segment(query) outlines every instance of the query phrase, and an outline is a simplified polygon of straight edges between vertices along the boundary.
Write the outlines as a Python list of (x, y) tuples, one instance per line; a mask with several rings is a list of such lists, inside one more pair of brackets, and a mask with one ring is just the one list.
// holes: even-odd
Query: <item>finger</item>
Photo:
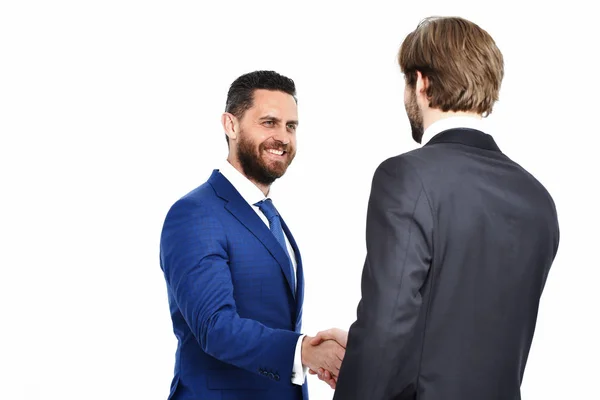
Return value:
[(337, 360), (333, 363), (333, 367), (330, 371), (332, 376), (337, 376), (339, 375), (339, 371), (341, 367), (341, 362), (338, 360)]
[(326, 381), (332, 389), (335, 389), (337, 383), (337, 379), (334, 377), (328, 372), (328, 378)]
[(328, 359), (326, 363), (325, 368), (330, 371), (331, 374), (337, 376), (341, 367), (342, 362), (340, 359), (339, 360), (335, 354), (333, 354), (330, 359)]
[(318, 374), (317, 373), (317, 372), (311, 369), (308, 370), (309, 374), (314, 375)]

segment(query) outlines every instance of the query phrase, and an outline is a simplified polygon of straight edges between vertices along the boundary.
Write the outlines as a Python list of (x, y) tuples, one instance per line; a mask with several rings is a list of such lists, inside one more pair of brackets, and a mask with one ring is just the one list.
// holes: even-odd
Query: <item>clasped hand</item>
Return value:
[(337, 379), (345, 351), (347, 340), (347, 332), (337, 328), (333, 328), (328, 330), (320, 332), (314, 337), (305, 336), (302, 345), (302, 364), (309, 368), (309, 373), (313, 375), (318, 375), (319, 379), (329, 384), (332, 389), (335, 389)]

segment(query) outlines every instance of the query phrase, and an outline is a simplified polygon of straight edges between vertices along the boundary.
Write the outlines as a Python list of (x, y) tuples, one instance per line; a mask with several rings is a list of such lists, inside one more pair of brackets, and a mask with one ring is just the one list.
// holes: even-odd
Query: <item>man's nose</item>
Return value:
[(288, 131), (284, 128), (280, 129), (278, 129), (273, 137), (273, 139), (285, 145), (289, 144), (290, 142), (290, 135)]

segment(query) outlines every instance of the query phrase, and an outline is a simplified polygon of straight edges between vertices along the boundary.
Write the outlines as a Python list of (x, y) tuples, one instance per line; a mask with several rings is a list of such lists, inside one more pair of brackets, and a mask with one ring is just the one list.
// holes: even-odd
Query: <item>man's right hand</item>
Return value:
[(329, 371), (332, 376), (337, 378), (345, 352), (345, 348), (334, 340), (316, 341), (313, 342), (313, 337), (306, 336), (303, 340), (302, 345), (302, 364), (313, 371), (319, 371), (319, 369)]
[(311, 339), (311, 345), (317, 345), (324, 341), (329, 340), (334, 340), (340, 344), (344, 349), (346, 348), (348, 336), (348, 332), (342, 330), (338, 328), (332, 328), (325, 331), (318, 332), (316, 336)]
[[(315, 346), (325, 341), (331, 340), (335, 341), (345, 349), (347, 344), (348, 332), (342, 330), (338, 328), (332, 328), (328, 330), (319, 332), (316, 336), (310, 339), (310, 344)], [(337, 377), (337, 372), (335, 375), (328, 370), (320, 368), (317, 370), (309, 369), (309, 373), (313, 375), (318, 375), (318, 378), (329, 385), (332, 389), (336, 389)]]

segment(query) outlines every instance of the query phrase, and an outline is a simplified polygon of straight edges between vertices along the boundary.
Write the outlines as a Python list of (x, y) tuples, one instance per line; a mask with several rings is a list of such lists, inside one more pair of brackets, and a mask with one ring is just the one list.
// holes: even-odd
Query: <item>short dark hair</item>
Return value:
[[(231, 85), (228, 92), (225, 111), (232, 114), (241, 120), (246, 110), (252, 107), (254, 90), (263, 89), (283, 92), (293, 96), (295, 101), (297, 101), (295, 84), (293, 80), (273, 71), (260, 70), (245, 74), (237, 78)], [(228, 142), (228, 137), (226, 136)]]

